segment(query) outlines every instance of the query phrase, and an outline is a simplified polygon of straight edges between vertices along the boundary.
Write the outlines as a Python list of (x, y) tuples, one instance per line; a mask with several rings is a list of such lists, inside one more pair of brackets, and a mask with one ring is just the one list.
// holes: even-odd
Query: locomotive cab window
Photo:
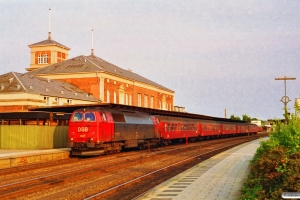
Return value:
[(107, 121), (105, 113), (101, 113), (102, 119), (103, 121)]
[(95, 119), (95, 114), (92, 112), (86, 112), (85, 114), (84, 121), (95, 121), (96, 117)]
[(105, 113), (100, 113), (99, 112), (100, 116), (102, 122), (106, 122), (107, 120)]
[(80, 112), (76, 112), (73, 116), (72, 121), (76, 122), (77, 121), (82, 121), (83, 115), (84, 114)]

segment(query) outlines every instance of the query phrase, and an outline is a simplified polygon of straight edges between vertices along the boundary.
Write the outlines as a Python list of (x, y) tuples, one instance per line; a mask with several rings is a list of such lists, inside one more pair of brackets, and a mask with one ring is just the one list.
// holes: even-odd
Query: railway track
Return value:
[[(248, 137), (238, 137), (219, 140), (213, 140), (200, 143), (192, 143), (187, 146), (183, 145), (171, 146), (165, 148), (155, 149), (150, 151), (128, 152), (114, 155), (74, 161), (73, 163), (67, 163), (62, 165), (49, 167), (43, 167), (36, 169), (27, 169), (25, 172), (15, 171), (6, 176), (0, 175), (0, 199), (20, 199), (37, 198), (58, 199), (62, 197), (65, 199), (81, 199), (85, 198), (90, 199), (120, 199), (124, 198), (124, 194), (128, 192), (128, 188), (139, 187), (139, 189), (135, 189), (131, 196), (125, 195), (131, 199), (138, 195), (136, 191), (144, 192), (148, 189), (142, 185), (152, 179), (147, 187), (152, 187), (156, 184), (158, 180), (157, 176), (159, 176), (161, 182), (175, 172), (178, 173), (193, 164), (231, 147), (256, 138), (255, 136)], [(136, 183), (142, 183), (141, 185)]]

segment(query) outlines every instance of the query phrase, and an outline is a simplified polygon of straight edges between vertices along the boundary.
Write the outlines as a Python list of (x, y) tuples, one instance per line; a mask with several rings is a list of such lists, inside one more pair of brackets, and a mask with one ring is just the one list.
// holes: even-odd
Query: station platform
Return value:
[[(180, 200), (184, 199), (193, 200), (203, 200), (226, 199), (231, 200), (239, 198), (241, 194), (240, 191), (242, 189), (244, 181), (246, 180), (249, 173), (250, 173), (249, 164), (259, 146), (259, 140), (255, 140), (250, 142), (240, 145), (217, 155), (209, 159), (202, 162), (180, 174), (166, 181), (150, 190), (137, 198), (139, 200)], [(267, 139), (268, 137), (262, 138)]]
[(68, 148), (59, 148), (61, 149), (56, 149), (36, 150), (6, 150), (0, 149), (0, 169), (14, 167), (29, 164), (35, 163), (44, 162), (55, 160), (59, 160), (66, 159), (69, 157), (70, 153), (70, 149)]

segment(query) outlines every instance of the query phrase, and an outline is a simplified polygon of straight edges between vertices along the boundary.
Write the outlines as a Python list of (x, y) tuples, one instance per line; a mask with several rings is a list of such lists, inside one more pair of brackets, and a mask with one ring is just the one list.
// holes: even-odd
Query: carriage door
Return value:
[(106, 114), (104, 113), (100, 113), (100, 117), (101, 121), (99, 125), (99, 132), (102, 138), (101, 142), (106, 142), (111, 140), (111, 123), (108, 123)]

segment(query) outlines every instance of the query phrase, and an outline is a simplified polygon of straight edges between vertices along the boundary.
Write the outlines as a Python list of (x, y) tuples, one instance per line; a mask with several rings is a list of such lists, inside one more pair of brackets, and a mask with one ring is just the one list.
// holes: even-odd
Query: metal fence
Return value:
[(65, 148), (67, 143), (68, 135), (68, 126), (48, 126), (26, 125), (0, 125), (0, 149), (24, 149), (28, 150), (29, 149), (46, 149), (61, 148)]

